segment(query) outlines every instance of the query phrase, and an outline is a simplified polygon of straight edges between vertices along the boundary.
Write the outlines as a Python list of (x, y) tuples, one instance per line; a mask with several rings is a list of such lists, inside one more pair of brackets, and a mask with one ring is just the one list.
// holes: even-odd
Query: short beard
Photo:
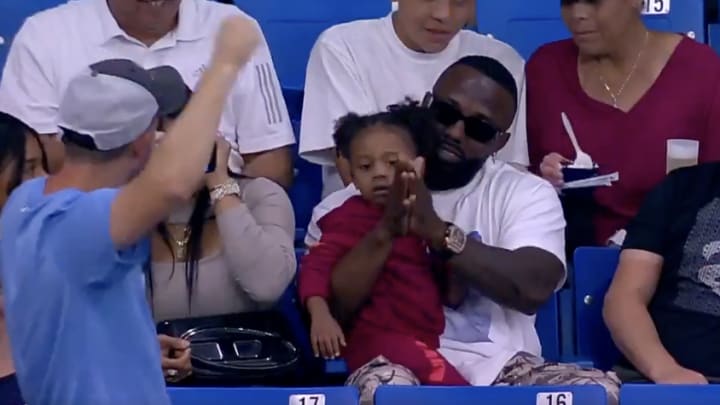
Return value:
[(424, 179), (429, 190), (434, 191), (442, 191), (458, 189), (467, 185), (476, 175), (482, 167), (484, 161), (479, 159), (466, 159), (456, 162), (445, 162), (436, 155), (431, 158), (427, 161)]

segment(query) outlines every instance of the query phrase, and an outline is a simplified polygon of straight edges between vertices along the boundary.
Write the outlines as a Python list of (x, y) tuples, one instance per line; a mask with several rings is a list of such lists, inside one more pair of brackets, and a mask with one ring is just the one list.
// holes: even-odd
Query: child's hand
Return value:
[(313, 317), (311, 324), (311, 343), (315, 357), (322, 357), (326, 359), (333, 359), (340, 356), (340, 349), (346, 345), (344, 334), (338, 323), (330, 314)]

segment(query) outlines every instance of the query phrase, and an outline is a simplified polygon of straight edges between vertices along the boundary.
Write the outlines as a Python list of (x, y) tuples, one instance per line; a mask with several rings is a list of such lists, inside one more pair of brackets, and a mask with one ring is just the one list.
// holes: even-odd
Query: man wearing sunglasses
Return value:
[[(437, 259), (444, 261), (452, 293), (464, 296), (459, 307), (445, 309), (445, 330), (440, 342), (440, 353), (473, 385), (542, 385), (601, 384), (607, 389), (610, 404), (617, 405), (618, 382), (614, 375), (569, 364), (549, 363), (542, 359), (539, 339), (534, 326), (535, 314), (565, 282), (564, 230), (565, 224), (560, 203), (554, 188), (542, 179), (495, 158), (494, 154), (506, 144), (518, 103), (518, 88), (512, 74), (497, 60), (481, 56), (463, 57), (441, 74), (431, 93), (424, 100), (435, 120), (447, 130), (435, 155), (425, 157), (424, 180), (396, 174), (395, 187), (407, 188), (410, 205), (406, 210), (385, 214), (406, 218), (411, 233), (424, 239)], [(374, 284), (393, 242), (386, 231), (380, 226), (371, 232), (332, 269), (333, 308), (341, 321), (361, 308)], [(347, 383), (360, 387), (361, 401), (369, 401), (379, 384), (408, 384), (417, 381), (408, 370), (393, 364), (393, 353), (388, 353), (353, 373)], [(324, 199), (312, 215), (315, 222), (358, 191), (351, 185)], [(311, 222), (306, 241), (311, 246), (320, 236), (317, 226)], [(396, 170), (413, 170), (409, 163), (401, 162)]]
[(477, 54), (491, 56), (506, 65), (520, 85), (520, 98), (517, 119), (511, 130), (515, 135), (505, 148), (498, 153), (500, 159), (528, 166), (528, 156), (526, 137), (524, 89), (524, 60), (512, 47), (507, 44), (474, 31), (462, 29), (475, 18), (475, 0), (397, 0), (397, 10), (382, 18), (355, 21), (331, 27), (318, 38), (308, 61), (299, 143), (299, 151), (302, 158), (323, 166), (324, 197), (349, 183), (349, 170), (344, 168), (343, 159), (337, 160), (332, 134), (336, 120), (350, 112), (368, 114), (383, 111), (390, 105), (397, 104), (407, 97), (419, 100), (448, 66), (463, 56)]

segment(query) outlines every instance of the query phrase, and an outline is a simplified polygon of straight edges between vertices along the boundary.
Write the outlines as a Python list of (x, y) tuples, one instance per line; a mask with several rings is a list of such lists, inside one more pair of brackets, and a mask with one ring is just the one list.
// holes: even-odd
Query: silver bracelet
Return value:
[(241, 191), (238, 183), (234, 180), (231, 179), (217, 186), (213, 187), (210, 191), (210, 201), (211, 205), (215, 205), (219, 201), (224, 198), (230, 195), (235, 195), (239, 197), (241, 196)]

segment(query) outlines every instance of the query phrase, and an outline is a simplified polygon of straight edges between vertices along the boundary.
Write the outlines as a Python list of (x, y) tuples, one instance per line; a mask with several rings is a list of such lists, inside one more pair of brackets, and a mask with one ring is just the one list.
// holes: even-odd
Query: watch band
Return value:
[(211, 205), (215, 205), (219, 201), (224, 198), (231, 195), (241, 196), (241, 191), (239, 185), (236, 181), (231, 179), (217, 186), (213, 187), (210, 191), (210, 201)]

